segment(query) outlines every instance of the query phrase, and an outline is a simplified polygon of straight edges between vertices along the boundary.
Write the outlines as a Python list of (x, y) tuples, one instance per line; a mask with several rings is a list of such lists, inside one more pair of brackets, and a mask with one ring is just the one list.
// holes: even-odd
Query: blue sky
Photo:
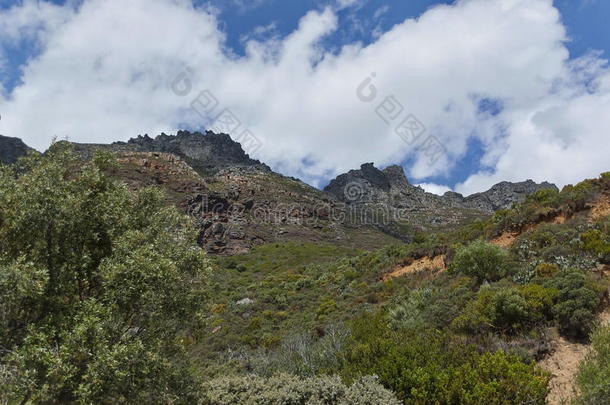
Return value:
[[(155, 0), (148, 11), (90, 0), (83, 2), (91, 8), (101, 8), (100, 18), (72, 6), (83, 3), (79, 0), (25, 1), (0, 0), (0, 82), (4, 88), (4, 100), (0, 99), (0, 109), (7, 110), (6, 127), (0, 124), (2, 134), (24, 137), (28, 123), (46, 115), (45, 105), (57, 104), (57, 112), (69, 112), (63, 122), (50, 122), (47, 131), (81, 140), (81, 136), (75, 128), (83, 128), (82, 140), (104, 141), (102, 124), (93, 125), (91, 117), (104, 116), (103, 122), (124, 138), (122, 131), (136, 131), (138, 117), (142, 122), (141, 131), (172, 130), (179, 122), (198, 129), (185, 100), (157, 101), (160, 71), (166, 72), (188, 62), (200, 59), (197, 80), (223, 83), (214, 93), (238, 114), (242, 123), (265, 140), (266, 146), (257, 156), (286, 174), (295, 175), (321, 187), (334, 175), (369, 160), (381, 165), (402, 163), (410, 178), (435, 190), (449, 188), (464, 192), (476, 191), (495, 180), (532, 178), (563, 183), (599, 169), (598, 164), (576, 174), (560, 173), (550, 164), (536, 176), (528, 174), (523, 150), (533, 150), (543, 160), (553, 149), (579, 160), (575, 152), (584, 153), (583, 146), (572, 138), (584, 138), (592, 128), (574, 128), (574, 121), (557, 124), (556, 114), (565, 117), (580, 111), (587, 102), (605, 109), (605, 94), (598, 91), (607, 72), (604, 64), (610, 53), (610, 2), (602, 0), (555, 0), (552, 5), (560, 14), (560, 21), (555, 21), (547, 0), (531, 0), (531, 7), (543, 28), (536, 27), (537, 22), (527, 21), (527, 1), (514, 7), (518, 12), (506, 17), (480, 0), (465, 0), (459, 8), (453, 1), (399, 0), (199, 0), (190, 11), (185, 1)], [(280, 124), (267, 122), (250, 110), (262, 98), (273, 98), (269, 93), (257, 94), (253, 88), (238, 94), (228, 83), (238, 83), (246, 77), (269, 77), (261, 88), (272, 89), (297, 82), (293, 91), (307, 93), (302, 99), (315, 103), (331, 93), (308, 91), (310, 87), (330, 88), (343, 79), (341, 72), (325, 74), (340, 66), (354, 76), (353, 85), (347, 84), (348, 93), (374, 69), (388, 68), (380, 91), (388, 95), (393, 91), (408, 110), (424, 120), (429, 133), (441, 140), (449, 152), (438, 168), (425, 168), (420, 157), (395, 139), (385, 142), (384, 151), (378, 151), (381, 142), (369, 139), (381, 128), (372, 108), (365, 109), (354, 100), (328, 101), (327, 109), (299, 113), (299, 101), (280, 92), (260, 112), (280, 111), (294, 118)], [(435, 64), (419, 69), (398, 58), (410, 55), (410, 49), (383, 52), (382, 48), (397, 37), (404, 44), (417, 37), (423, 46), (414, 53), (426, 58), (456, 65), (460, 78), (478, 78), (467, 56), (479, 51), (494, 61), (480, 71), (484, 75), (500, 66), (516, 76), (514, 94), (503, 86), (478, 83), (454, 90), (450, 71), (438, 70)], [(136, 93), (127, 93), (96, 103), (96, 97), (85, 97), (68, 106), (59, 101), (79, 98), (69, 93), (74, 90), (107, 96), (108, 84), (98, 85), (100, 74), (110, 77), (124, 74), (131, 78), (143, 76), (149, 81), (128, 81)], [(102, 27), (120, 19), (129, 30), (138, 31), (138, 24), (149, 18), (158, 18), (158, 27), (142, 29), (140, 43), (128, 33), (117, 39), (115, 48), (96, 40), (104, 37), (104, 33), (84, 32), (88, 26)], [(144, 87), (151, 92), (141, 97), (155, 102), (131, 112), (134, 122), (125, 123), (126, 109), (113, 106), (118, 99), (133, 106), (135, 94)], [(343, 125), (348, 107), (360, 117), (354, 122), (363, 132), (350, 150), (340, 133), (359, 129)], [(510, 49), (501, 62), (490, 44), (481, 51), (477, 38), (493, 37)], [(269, 55), (280, 55), (277, 60), (259, 60), (246, 52), (247, 41), (254, 41)], [(193, 50), (223, 35), (222, 56)], [(291, 38), (300, 32), (304, 39), (293, 53), (298, 63), (281, 54)], [(454, 37), (474, 39), (460, 54), (447, 47)], [(327, 126), (317, 126), (319, 134), (308, 134), (301, 129), (314, 120), (326, 120), (331, 115)], [(511, 61), (530, 57), (532, 53), (538, 53), (522, 71), (513, 69)], [(158, 52), (154, 45), (173, 35), (173, 47)], [(106, 72), (102, 61), (122, 46)], [(320, 139), (326, 139), (330, 153), (308, 145), (320, 143)], [(528, 148), (516, 141), (536, 138), (540, 141)], [(175, 34), (187, 21), (193, 34), (185, 30), (182, 38)], [(591, 82), (591, 101), (579, 96)], [(420, 77), (427, 87), (418, 90), (418, 79), (410, 83), (408, 77)], [(79, 65), (79, 51), (94, 62)], [(491, 32), (503, 22), (512, 25), (502, 32)], [(283, 84), (275, 83), (285, 67), (288, 73)], [(481, 12), (488, 12), (494, 24), (478, 17)], [(351, 61), (369, 61), (370, 68), (357, 66)], [(89, 44), (78, 44), (80, 28)], [(500, 156), (508, 150), (515, 154), (507, 161)], [(133, 64), (121, 66), (120, 53)], [(83, 79), (83, 83), (70, 83), (71, 76)], [(557, 137), (547, 145), (549, 130)], [(9, 12), (22, 8), (19, 19)], [(533, 92), (541, 79), (548, 84)], [(354, 56), (344, 50), (347, 45), (355, 49)], [(65, 59), (53, 57), (67, 49)], [(508, 3), (512, 0), (489, 0), (490, 3)], [(10, 115), (11, 111), (27, 111), (20, 116)], [(67, 40), (65, 28), (75, 30)], [(528, 44), (527, 30), (531, 30), (532, 44)], [(564, 49), (570, 53), (567, 61), (561, 54)], [(400, 71), (415, 70), (402, 78)], [(479, 64), (484, 66), (488, 58), (482, 56)], [(220, 72), (209, 67), (205, 64), (218, 65)], [(450, 5), (443, 11), (436, 7), (442, 4)], [(291, 69), (296, 69), (295, 78), (289, 78)], [(524, 134), (537, 125), (536, 133)], [(301, 71), (302, 63), (313, 64)], [(171, 13), (176, 21), (166, 21)], [(160, 118), (149, 121), (150, 114)]]
[[(243, 7), (227, 6), (230, 1), (222, 0), (215, 3), (219, 8), (229, 46), (239, 54), (244, 54), (242, 36), (251, 32), (257, 27), (273, 24), (274, 29), (272, 33), (278, 35), (287, 35), (297, 27), (299, 19), (310, 9), (322, 7), (330, 2), (310, 0), (271, 0), (260, 2), (259, 6)], [(362, 2), (362, 6), (355, 10), (347, 9), (340, 13), (340, 29), (324, 44), (331, 48), (355, 41), (370, 43), (373, 39), (376, 28), (385, 31), (408, 18), (415, 18), (432, 6), (439, 4), (452, 4), (451, 0), (442, 2), (429, 0), (371, 0)], [(592, 50), (603, 51), (605, 55), (610, 55), (610, 2), (602, 0), (555, 0), (555, 5), (559, 9), (571, 39), (567, 44), (571, 57), (578, 57)], [(440, 183), (453, 187), (464, 180), (470, 175), (485, 168), (479, 163), (483, 153), (483, 145), (473, 137), (468, 143), (468, 153), (463, 156), (453, 170), (447, 175), (426, 177), (425, 182)], [(354, 21), (364, 25), (364, 29), (354, 29)], [(370, 19), (378, 12), (383, 12), (377, 20)], [(408, 165), (408, 160), (399, 163)]]

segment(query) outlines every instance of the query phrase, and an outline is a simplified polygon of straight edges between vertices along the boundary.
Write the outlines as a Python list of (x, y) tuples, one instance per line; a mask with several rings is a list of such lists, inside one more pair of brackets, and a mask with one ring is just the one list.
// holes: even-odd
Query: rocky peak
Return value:
[(505, 181), (499, 183), (493, 186), (487, 191), (473, 194), (467, 197), (463, 198), (463, 202), (468, 206), (486, 211), (494, 211), (509, 208), (515, 203), (522, 202), (527, 195), (545, 189), (551, 189), (559, 191), (555, 185), (547, 182), (537, 183), (530, 179), (525, 181), (513, 183)]
[(8, 137), (0, 135), (0, 163), (11, 164), (17, 161), (18, 158), (25, 156), (28, 152), (34, 150), (27, 146), (21, 139), (17, 138)]
[(361, 165), (360, 169), (347, 172), (338, 176), (329, 183), (323, 190), (344, 202), (353, 202), (365, 200), (370, 200), (373, 195), (379, 192), (385, 193), (389, 192), (394, 183), (401, 183), (400, 176), (397, 174), (395, 169), (390, 169), (388, 173), (375, 167), (373, 163), (366, 163)]
[[(539, 184), (529, 180), (517, 183), (505, 182), (498, 183), (485, 192), (475, 194), (465, 197), (455, 192), (448, 192), (441, 196), (434, 195), (414, 186), (409, 183), (401, 166), (393, 165), (382, 170), (376, 169), (372, 163), (366, 163), (358, 170), (352, 170), (335, 178), (324, 190), (344, 202), (379, 203), (390, 204), (395, 207), (417, 207), (417, 209), (425, 211), (433, 208), (458, 208), (471, 209), (481, 212), (490, 213), (500, 209), (509, 208), (514, 203), (523, 201), (527, 195), (543, 189), (558, 189), (555, 185), (545, 182)], [(354, 189), (359, 192), (358, 199), (353, 199)]]
[(405, 174), (402, 166), (396, 165), (391, 165), (382, 170), (386, 176), (392, 188), (405, 188), (410, 185)]
[(205, 172), (216, 172), (225, 167), (256, 166), (269, 171), (268, 167), (257, 160), (252, 159), (244, 151), (239, 143), (232, 140), (228, 134), (218, 134), (208, 130), (203, 134), (199, 132), (178, 131), (176, 135), (168, 135), (163, 133), (154, 139), (146, 135), (131, 139), (126, 143), (115, 143), (115, 145), (126, 145), (128, 148), (146, 152), (157, 152), (172, 153), (183, 158), (197, 170)]

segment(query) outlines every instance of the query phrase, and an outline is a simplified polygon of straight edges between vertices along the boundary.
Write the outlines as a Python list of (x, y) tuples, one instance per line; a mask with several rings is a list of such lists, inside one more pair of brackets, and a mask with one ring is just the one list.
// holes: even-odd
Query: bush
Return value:
[(482, 241), (476, 241), (468, 245), (457, 250), (451, 266), (451, 270), (476, 278), (479, 282), (488, 281), (496, 281), (508, 276), (510, 269), (510, 265), (508, 253), (501, 248), (492, 244)]
[(589, 405), (606, 404), (610, 403), (610, 327), (606, 326), (597, 330), (591, 337), (593, 351), (588, 354), (586, 358), (581, 364), (578, 372), (576, 378), (578, 396), (574, 402), (579, 405)]
[(280, 374), (269, 378), (253, 376), (246, 376), (224, 377), (207, 382), (203, 388), (204, 395), (200, 403), (206, 405), (262, 404), (271, 405), (297, 404), (310, 405), (400, 405), (401, 403), (393, 394), (378, 383), (375, 377), (364, 377), (357, 380), (350, 387), (343, 384), (340, 378), (335, 376), (327, 376), (303, 378), (286, 374)]
[(560, 330), (565, 335), (575, 338), (582, 338), (588, 336), (594, 326), (596, 321), (596, 317), (595, 313), (600, 303), (600, 298), (598, 293), (587, 279), (583, 272), (576, 270), (567, 270), (559, 273), (554, 279), (548, 281), (547, 285), (553, 288), (557, 289), (558, 293), (555, 305), (553, 307), (553, 313), (558, 322)]
[(384, 386), (397, 394), (398, 398), (409, 404), (485, 404), (494, 405), (518, 403), (544, 404), (547, 391), (548, 376), (535, 365), (522, 362), (519, 358), (501, 352), (480, 354), (474, 346), (463, 344), (440, 332), (430, 331), (413, 333), (390, 330), (383, 314), (368, 314), (355, 321), (351, 338), (344, 352), (343, 376), (349, 381), (363, 375), (377, 375)]
[(467, 305), (462, 314), (455, 319), (452, 326), (458, 330), (471, 333), (478, 333), (498, 331), (506, 333), (525, 330), (544, 323), (551, 318), (551, 310), (557, 291), (552, 289), (533, 284), (529, 284), (518, 288), (513, 287), (487, 288), (482, 288), (479, 292), (476, 299), (472, 301)]
[(591, 229), (579, 235), (580, 237), (583, 249), (588, 251), (594, 253), (601, 262), (606, 263), (610, 263), (610, 238), (599, 230), (595, 229)]

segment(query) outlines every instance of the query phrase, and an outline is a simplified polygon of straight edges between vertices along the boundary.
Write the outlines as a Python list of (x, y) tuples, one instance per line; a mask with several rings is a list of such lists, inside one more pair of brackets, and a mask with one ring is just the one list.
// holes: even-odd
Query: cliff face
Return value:
[(7, 137), (0, 135), (0, 163), (10, 164), (16, 162), (19, 157), (25, 156), (28, 152), (34, 150), (28, 147), (21, 139), (15, 138)]
[(502, 182), (495, 185), (485, 192), (473, 194), (467, 197), (462, 197), (461, 201), (465, 204), (484, 211), (494, 211), (509, 208), (515, 203), (522, 202), (527, 195), (543, 189), (551, 189), (559, 191), (555, 185), (547, 182), (537, 183), (529, 179), (525, 181), (516, 183), (506, 182)]

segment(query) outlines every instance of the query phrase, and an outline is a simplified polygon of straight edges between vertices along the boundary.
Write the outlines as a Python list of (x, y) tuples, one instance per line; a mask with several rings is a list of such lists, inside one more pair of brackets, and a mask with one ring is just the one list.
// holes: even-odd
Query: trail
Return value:
[[(547, 399), (547, 405), (560, 405), (568, 403), (569, 399), (573, 397), (574, 391), (575, 378), (581, 361), (583, 361), (590, 349), (590, 344), (572, 343), (562, 337), (558, 337), (555, 342), (555, 349), (552, 354), (547, 357), (539, 363), (542, 368), (550, 372), (552, 376), (549, 386), (550, 390)], [(610, 325), (610, 307), (603, 312), (598, 316), (602, 325)]]

